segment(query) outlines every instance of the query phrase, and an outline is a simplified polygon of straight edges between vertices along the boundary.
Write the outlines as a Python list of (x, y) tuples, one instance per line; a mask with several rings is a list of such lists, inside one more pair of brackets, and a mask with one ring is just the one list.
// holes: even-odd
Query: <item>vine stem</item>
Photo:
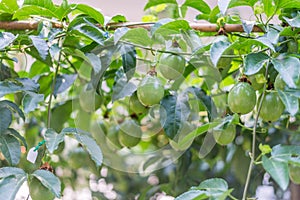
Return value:
[[(51, 108), (52, 100), (54, 95), (54, 91), (57, 77), (60, 65), (60, 63), (62, 55), (62, 51), (60, 51), (58, 56), (57, 65), (56, 67), (54, 76), (53, 81), (51, 88), (51, 91), (48, 104), (47, 111), (47, 128), (50, 128), (51, 124)], [(60, 43), (60, 38), (59, 41)]]
[[(259, 104), (256, 118), (255, 119), (252, 136), (252, 147), (250, 155), (250, 159), (251, 158), (248, 170), (245, 186), (244, 188), (242, 200), (246, 200), (247, 196), (247, 193), (249, 185), (252, 172), (252, 169), (255, 163), (255, 156), (256, 138), (256, 130), (258, 122), (260, 112), (262, 107), (263, 99), (264, 99), (267, 87), (267, 83), (265, 83), (264, 86), (263, 91)], [(268, 66), (269, 62), (267, 62), (266, 67), (265, 77), (267, 77), (268, 73)]]

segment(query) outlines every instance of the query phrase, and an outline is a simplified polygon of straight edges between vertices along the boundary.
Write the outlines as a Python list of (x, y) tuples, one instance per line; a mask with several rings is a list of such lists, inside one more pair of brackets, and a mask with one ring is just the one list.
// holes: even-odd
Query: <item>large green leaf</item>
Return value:
[(208, 196), (207, 196), (205, 191), (199, 190), (190, 190), (186, 192), (175, 198), (175, 200), (203, 200), (208, 198)]
[(10, 125), (12, 121), (12, 114), (10, 110), (8, 108), (4, 107), (0, 107), (0, 134), (2, 134)]
[(73, 135), (75, 138), (87, 151), (88, 152), (98, 168), (100, 166), (102, 165), (103, 157), (102, 152), (100, 148), (96, 142), (88, 132), (85, 132), (79, 129), (73, 128), (66, 128), (62, 130), (60, 134), (62, 134)]
[(228, 7), (231, 0), (218, 0), (218, 6), (222, 14), (225, 15), (226, 12)]
[(276, 0), (275, 3), (280, 8), (298, 8), (299, 10), (300, 6), (300, 0)]
[(0, 179), (5, 178), (11, 176), (15, 176), (26, 175), (26, 174), (23, 169), (14, 167), (4, 167), (0, 168)]
[[(7, 176), (7, 177), (0, 180), (0, 189), (1, 199), (6, 200), (15, 200), (16, 195), (20, 188), (27, 179), (27, 177), (24, 171), (20, 169), (16, 170), (16, 168), (14, 168), (6, 167), (5, 169), (6, 173), (12, 174), (11, 176)], [(1, 172), (0, 173), (0, 178), (1, 176)], [(4, 169), (2, 168), (0, 169), (0, 170)]]
[(300, 60), (294, 57), (287, 57), (283, 56), (285, 57), (280, 57), (271, 60), (274, 66), (274, 67), (279, 73), (286, 84), (291, 88), (299, 88), (300, 86)]
[(270, 157), (277, 161), (289, 163), (295, 164), (300, 166), (300, 146), (296, 145), (277, 145), (272, 148), (272, 153), (271, 151), (272, 157)]
[(32, 175), (38, 179), (41, 183), (53, 193), (54, 193), (57, 198), (60, 198), (61, 196), (61, 183), (58, 177), (57, 177), (52, 173), (46, 170), (36, 170), (30, 175)]
[(169, 3), (173, 4), (177, 4), (176, 0), (149, 0), (145, 7), (144, 6), (144, 10), (145, 10), (151, 7), (162, 4)]
[(228, 191), (228, 185), (226, 181), (220, 178), (213, 178), (211, 179), (206, 180), (202, 182), (201, 182), (199, 186), (197, 187), (196, 188), (200, 190), (206, 190), (208, 195), (211, 196), (216, 197), (224, 195), (222, 194)]
[(198, 50), (202, 47), (203, 47), (202, 43), (199, 36), (198, 35), (194, 30), (186, 30), (188, 31), (182, 30), (181, 33), (184, 39), (193, 52), (194, 52)]
[(60, 18), (56, 15), (55, 11), (50, 10), (46, 8), (41, 7), (37, 5), (26, 5), (16, 11), (13, 17), (13, 19), (23, 20), (27, 19), (31, 16), (36, 16), (53, 17), (58, 19)]
[(161, 36), (165, 38), (170, 38), (174, 37), (171, 35), (180, 34), (182, 30), (183, 31), (187, 31), (191, 29), (188, 22), (185, 20), (176, 20), (161, 24), (160, 22), (156, 23), (155, 28), (156, 28), (155, 30), (151, 29), (152, 35), (156, 35)]
[(186, 89), (185, 92), (188, 93), (192, 94), (193, 96), (205, 106), (206, 110), (208, 113), (209, 119), (212, 120), (216, 118), (217, 116), (217, 112), (216, 107), (211, 97), (206, 94), (201, 88), (194, 87), (190, 87)]
[(229, 49), (231, 44), (226, 38), (222, 37), (216, 40), (212, 45), (210, 49), (210, 56), (211, 60), (215, 67), (217, 64), (223, 53), (228, 49)]
[(299, 103), (298, 98), (290, 94), (280, 90), (278, 90), (278, 93), (280, 98), (284, 104), (287, 111), (293, 116), (298, 112), (299, 108)]
[(161, 105), (160, 110), (160, 121), (163, 128), (167, 136), (172, 139), (176, 136), (180, 129), (183, 122), (186, 121), (190, 113), (190, 109), (186, 98), (184, 95), (168, 95), (161, 100), (160, 105)]
[(129, 81), (128, 80), (123, 70), (119, 70), (116, 74), (117, 74), (115, 78), (115, 83), (113, 87), (113, 89), (112, 100), (115, 101), (119, 99), (121, 99), (127, 96), (131, 96), (137, 89), (137, 87), (133, 82)]
[(273, 44), (272, 45), (272, 41), (266, 36), (260, 36), (262, 37), (258, 37), (258, 38), (254, 40), (260, 43), (269, 48), (274, 52), (276, 51)]
[(192, 7), (193, 8), (201, 12), (206, 14), (210, 14), (211, 10), (209, 6), (205, 1), (201, 0), (186, 0), (183, 5), (184, 6)]
[(26, 114), (32, 111), (33, 111), (37, 108), (39, 103), (44, 101), (44, 96), (43, 94), (39, 94), (32, 92), (26, 92), (23, 97), (22, 102), (23, 108), (24, 106), (24, 111)]
[(49, 48), (47, 42), (43, 39), (37, 36), (34, 36), (32, 35), (28, 37), (31, 39), (34, 46), (36, 48), (40, 55), (43, 60), (47, 60), (46, 59), (49, 53)]
[(13, 43), (17, 37), (18, 36), (16, 36), (13, 34), (8, 32), (4, 32), (0, 34), (0, 50), (1, 50)]
[(17, 113), (19, 116), (20, 117), (24, 120), (25, 120), (25, 116), (21, 109), (14, 103), (10, 101), (6, 100), (2, 100), (4, 101), (0, 101), (0, 108), (3, 108), (4, 107), (9, 109)]
[(83, 4), (79, 4), (76, 6), (76, 10), (78, 10), (87, 15), (91, 17), (96, 20), (100, 25), (104, 24), (104, 16), (98, 11), (90, 6)]
[(259, 0), (231, 0), (229, 6), (229, 8), (240, 6), (254, 6), (254, 4)]
[(8, 134), (2, 134), (0, 137), (0, 150), (10, 165), (17, 165), (19, 162), (21, 154), (20, 148), (20, 144), (18, 140), (13, 136)]
[(0, 82), (0, 97), (1, 97), (7, 94), (14, 93), (22, 91), (30, 91), (37, 92), (38, 88), (39, 90), (39, 85), (30, 79), (27, 78), (23, 78), (21, 79), (7, 80)]
[(134, 46), (128, 46), (124, 49), (126, 49), (126, 51), (122, 53), (122, 63), (124, 71), (128, 80), (129, 80), (134, 76), (136, 65), (136, 51)]
[(65, 91), (73, 84), (77, 77), (77, 74), (61, 74), (63, 75), (59, 75), (56, 77), (56, 81), (54, 90), (53, 94), (56, 95), (61, 93)]
[(290, 26), (293, 27), (300, 28), (300, 15), (298, 11), (297, 16), (294, 16), (296, 17), (289, 19), (291, 18), (283, 17)]
[(45, 136), (44, 136), (46, 143), (47, 148), (50, 153), (53, 153), (58, 147), (60, 143), (64, 141), (65, 134), (61, 133), (61, 134), (56, 133), (53, 129), (47, 129), (46, 133), (45, 131)]
[(281, 188), (282, 190), (286, 190), (289, 184), (289, 179), (288, 164), (284, 162), (280, 162), (268, 157), (264, 156), (262, 158), (262, 163), (264, 168), (271, 176)]
[(25, 139), (19, 132), (14, 129), (10, 128), (7, 129), (5, 134), (11, 135), (18, 139), (18, 140), (22, 142), (26, 149), (27, 149), (27, 143)]
[(267, 54), (263, 53), (251, 53), (247, 55), (245, 59), (245, 63), (244, 74), (248, 75), (252, 75), (258, 72), (263, 68), (264, 64), (268, 61), (269, 57)]
[(101, 69), (102, 66), (100, 58), (96, 55), (92, 53), (86, 53), (85, 55), (93, 69), (96, 73), (99, 73)]
[(273, 4), (273, 0), (262, 0), (262, 3), (264, 8), (264, 12), (268, 18), (269, 17), (275, 12), (275, 6)]
[(150, 46), (151, 44), (151, 40), (148, 34), (148, 31), (143, 28), (134, 28), (136, 29), (131, 29), (126, 32), (120, 39), (120, 41), (125, 41), (129, 42), (133, 44), (145, 46)]
[(0, 10), (6, 13), (8, 13), (13, 14), (17, 9), (18, 11), (19, 7), (17, 1), (18, 0), (2, 0), (0, 4)]

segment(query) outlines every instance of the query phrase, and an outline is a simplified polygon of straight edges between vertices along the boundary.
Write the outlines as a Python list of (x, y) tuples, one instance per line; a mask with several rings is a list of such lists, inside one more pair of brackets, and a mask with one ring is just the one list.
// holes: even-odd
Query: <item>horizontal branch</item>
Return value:
[[(39, 22), (17, 21), (0, 21), (0, 29), (7, 30), (36, 30), (38, 27)], [(145, 23), (143, 22), (126, 22), (124, 23), (110, 23), (106, 25), (106, 29), (113, 30), (121, 27), (136, 28), (144, 28), (148, 30), (152, 29), (150, 28), (156, 23), (152, 22)], [(216, 24), (198, 23), (190, 23), (190, 27), (195, 30), (203, 32), (218, 32), (219, 28)], [(227, 32), (244, 32), (243, 26), (239, 24), (225, 24), (224, 29)], [(254, 26), (252, 32), (263, 32), (263, 30), (257, 26)], [(52, 27), (57, 28), (62, 28), (62, 25), (58, 23), (52, 23)], [(101, 27), (102, 29), (102, 26), (98, 26)]]

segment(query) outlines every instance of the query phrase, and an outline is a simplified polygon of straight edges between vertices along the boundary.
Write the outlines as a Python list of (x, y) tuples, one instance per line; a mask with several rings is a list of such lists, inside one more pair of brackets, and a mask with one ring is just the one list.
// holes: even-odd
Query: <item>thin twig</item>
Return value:
[[(252, 141), (252, 148), (250, 157), (251, 159), (249, 166), (249, 167), (246, 180), (245, 186), (244, 188), (242, 200), (246, 200), (247, 193), (249, 185), (252, 172), (252, 169), (254, 165), (255, 161), (255, 156), (256, 138), (256, 130), (258, 122), (259, 116), (262, 106), (263, 100), (265, 96), (267, 85), (267, 83), (264, 83), (263, 93), (262, 94), (259, 104), (256, 118), (255, 119), (253, 130)], [(267, 77), (268, 73), (268, 65), (269, 63), (267, 61), (266, 68), (265, 77)]]

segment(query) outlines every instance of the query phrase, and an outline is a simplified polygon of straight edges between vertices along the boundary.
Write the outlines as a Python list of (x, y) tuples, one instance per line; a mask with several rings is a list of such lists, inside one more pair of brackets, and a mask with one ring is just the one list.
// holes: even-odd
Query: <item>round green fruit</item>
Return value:
[(155, 76), (147, 75), (141, 82), (137, 90), (137, 95), (140, 102), (145, 106), (151, 106), (155, 104), (158, 104), (163, 97), (164, 95), (164, 88), (160, 80)]
[[(163, 53), (160, 59), (158, 66), (159, 70), (163, 77), (167, 79), (174, 80), (181, 76), (182, 76), (183, 73), (185, 68), (185, 59), (182, 57), (178, 55), (167, 53)], [(173, 48), (169, 51), (176, 52), (180, 52), (182, 51), (178, 48)]]
[(33, 200), (53, 200), (55, 197), (56, 196), (37, 179), (38, 178), (33, 177), (29, 184), (29, 189), (30, 195), (32, 199)]
[(289, 165), (289, 176), (292, 182), (296, 184), (300, 184), (300, 167), (298, 166), (293, 165)]
[(98, 95), (94, 89), (89, 89), (86, 85), (80, 93), (79, 98), (80, 105), (83, 110), (87, 112), (93, 112), (99, 108), (100, 108), (103, 99), (102, 98), (100, 95)]
[(136, 114), (139, 114), (144, 113), (148, 110), (147, 109), (143, 104), (142, 105), (138, 98), (137, 93), (135, 93), (130, 97), (129, 102), (129, 110)]
[[(285, 107), (276, 91), (267, 91), (262, 102), (262, 106), (260, 112), (260, 116), (264, 121), (271, 122), (278, 120), (283, 112)], [(261, 98), (261, 96), (259, 99), (259, 103)]]
[(119, 136), (119, 141), (122, 146), (129, 147), (133, 147), (135, 146), (140, 142), (142, 134), (142, 130), (141, 129), (135, 121), (131, 119), (129, 119), (125, 121), (120, 125)]
[(275, 89), (278, 90), (284, 90), (284, 89), (286, 85), (286, 84), (282, 78), (280, 74), (279, 73), (276, 77), (274, 84)]
[(246, 114), (252, 111), (255, 106), (256, 102), (256, 95), (255, 91), (251, 86), (249, 83), (244, 82), (240, 82), (234, 86), (230, 91), (228, 95), (228, 104), (231, 111), (235, 113), (242, 114)]
[(222, 130), (214, 130), (213, 132), (213, 136), (216, 142), (221, 145), (227, 145), (231, 143), (235, 138), (236, 134), (236, 126), (232, 124), (230, 124), (226, 129)]
[(108, 132), (106, 138), (106, 142), (109, 148), (111, 148), (113, 150), (117, 150), (122, 148), (122, 146), (119, 141), (119, 128), (120, 127), (112, 125), (114, 126), (111, 126), (108, 130)]

